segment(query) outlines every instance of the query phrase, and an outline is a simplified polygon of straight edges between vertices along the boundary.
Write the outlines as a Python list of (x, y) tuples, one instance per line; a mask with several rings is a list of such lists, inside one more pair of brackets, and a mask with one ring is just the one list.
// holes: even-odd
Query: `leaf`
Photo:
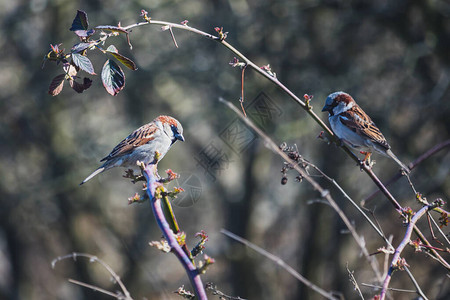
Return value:
[(90, 79), (85, 77), (82, 84), (74, 80), (70, 80), (69, 83), (72, 88), (78, 93), (82, 93), (82, 92), (90, 87), (92, 83), (92, 79), (91, 81)]
[(135, 63), (130, 59), (120, 54), (119, 54), (117, 49), (114, 45), (110, 45), (107, 49), (106, 52), (110, 53), (112, 55), (123, 64), (127, 67), (132, 70), (137, 70), (137, 67)]
[(72, 53), (72, 60), (74, 64), (84, 71), (92, 75), (96, 75), (92, 64), (88, 57), (85, 56), (78, 53)]
[(73, 31), (77, 31), (82, 30), (86, 31), (88, 28), (88, 18), (86, 12), (85, 12), (81, 10), (77, 10), (77, 14), (73, 21), (73, 22), (70, 29), (68, 30)]
[(83, 38), (89, 37), (95, 33), (95, 30), (91, 29), (92, 30), (78, 30), (74, 31), (75, 34), (80, 37)]
[(54, 96), (58, 95), (62, 91), (65, 78), (65, 75), (67, 74), (60, 74), (55, 77), (50, 84), (48, 92), (50, 95)]
[(125, 76), (121, 68), (113, 60), (109, 59), (105, 63), (103, 67), (101, 75), (103, 84), (108, 93), (114, 96), (118, 94), (125, 86)]
[(63, 68), (63, 69), (66, 73), (68, 75), (71, 77), (73, 77), (77, 75), (79, 68), (71, 63), (64, 63)]
[(125, 33), (128, 34), (128, 31), (122, 28), (123, 27), (113, 26), (108, 25), (106, 26), (96, 26), (95, 29), (106, 30), (110, 31), (115, 32)]
[(113, 45), (112, 45), (108, 46), (108, 47), (106, 51), (112, 53), (110, 52), (118, 53), (118, 52), (117, 48)]
[(83, 84), (85, 89), (88, 89), (92, 84), (92, 80), (86, 77), (83, 79)]
[(91, 43), (79, 43), (75, 45), (74, 45), (71, 50), (72, 53), (76, 53), (81, 52), (86, 49), (90, 47), (93, 44)]

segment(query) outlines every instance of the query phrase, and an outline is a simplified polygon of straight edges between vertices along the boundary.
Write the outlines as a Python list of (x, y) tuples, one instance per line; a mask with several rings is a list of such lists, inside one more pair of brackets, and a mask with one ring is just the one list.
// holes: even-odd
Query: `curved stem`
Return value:
[[(408, 227), (404, 237), (402, 241), (396, 249), (389, 269), (388, 273), (385, 278), (380, 296), (380, 299), (383, 300), (385, 299), (389, 284), (392, 277), (392, 273), (396, 270), (404, 267), (399, 265), (400, 255), (404, 249), (410, 242), (412, 233), (416, 223), (431, 207), (427, 205), (420, 209), (411, 219), (408, 225)], [(426, 299), (424, 295), (421, 296)]]
[(198, 271), (188, 256), (183, 250), (179, 244), (169, 224), (165, 218), (164, 212), (161, 207), (161, 199), (156, 196), (156, 190), (163, 185), (161, 185), (155, 175), (156, 171), (156, 165), (150, 164), (145, 168), (143, 173), (147, 181), (147, 193), (150, 199), (150, 204), (157, 223), (160, 228), (172, 251), (177, 257), (185, 269), (193, 287), (197, 299), (207, 299), (206, 293)]

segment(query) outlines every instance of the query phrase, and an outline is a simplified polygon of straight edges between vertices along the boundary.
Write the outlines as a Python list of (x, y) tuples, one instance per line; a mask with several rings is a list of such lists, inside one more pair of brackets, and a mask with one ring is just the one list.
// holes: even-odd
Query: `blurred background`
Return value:
[[(269, 64), (280, 80), (297, 95), (311, 94), (313, 109), (328, 123), (326, 114), (320, 112), (327, 94), (341, 90), (350, 93), (378, 125), (401, 160), (408, 164), (433, 146), (449, 139), (450, 114), (450, 4), (444, 0), (354, 1), (313, 0), (305, 1), (262, 1), (244, 0), (222, 1), (132, 1), (0, 0), (0, 153), (0, 299), (107, 299), (111, 297), (66, 282), (70, 277), (113, 291), (119, 290), (104, 269), (84, 259), (61, 261), (52, 270), (51, 260), (74, 251), (97, 255), (117, 272), (135, 299), (181, 299), (172, 293), (183, 284), (190, 290), (189, 281), (174, 255), (165, 255), (147, 244), (162, 237), (147, 204), (128, 205), (127, 199), (143, 188), (122, 178), (123, 170), (114, 168), (80, 187), (79, 183), (99, 165), (99, 161), (123, 138), (136, 128), (161, 114), (173, 115), (183, 124), (186, 141), (175, 145), (160, 164), (160, 173), (169, 168), (182, 175), (177, 184), (187, 191), (175, 201), (175, 213), (191, 248), (196, 244), (195, 233), (204, 229), (210, 237), (205, 252), (217, 261), (203, 277), (203, 282), (212, 282), (224, 293), (249, 299), (322, 299), (268, 259), (221, 234), (219, 229), (224, 228), (247, 239), (279, 257), (307, 278), (324, 289), (341, 293), (347, 299), (358, 298), (348, 277), (346, 263), (359, 283), (376, 284), (372, 270), (338, 216), (306, 182), (295, 182), (295, 173), (289, 173), (287, 185), (280, 185), (282, 160), (273, 154), (217, 100), (222, 96), (239, 106), (241, 70), (228, 65), (234, 55), (219, 44), (185, 31), (173, 30), (180, 48), (175, 48), (169, 33), (158, 26), (142, 26), (131, 32), (132, 51), (123, 36), (107, 40), (135, 62), (139, 69), (133, 72), (125, 68), (126, 88), (114, 98), (105, 92), (99, 76), (79, 73), (93, 80), (93, 87), (81, 94), (75, 93), (67, 84), (60, 95), (52, 98), (47, 92), (52, 78), (61, 73), (60, 66), (49, 63), (41, 70), (42, 59), (52, 44), (62, 43), (67, 52), (79, 40), (69, 29), (78, 8), (87, 11), (91, 28), (98, 25), (128, 25), (140, 21), (140, 10), (145, 8), (153, 19), (178, 23), (188, 19), (190, 25), (215, 35), (214, 26), (224, 27), (228, 41), (260, 66)], [(245, 74), (245, 104), (250, 117), (278, 143), (296, 144), (300, 153), (334, 179), (359, 203), (375, 190), (375, 186), (343, 151), (316, 138), (321, 129), (304, 111), (274, 85), (248, 69)], [(450, 156), (447, 148), (423, 162), (410, 176), (418, 189), (430, 202), (440, 197), (448, 202), (450, 191)], [(419, 284), (430, 299), (449, 299), (450, 280), (445, 269), (429, 257), (408, 247), (403, 254)], [(380, 194), (365, 205), (373, 211), (386, 236), (393, 235), (394, 247), (403, 238), (405, 227), (390, 203)], [(332, 195), (363, 236), (370, 254), (385, 244), (347, 201), (325, 179), (317, 178), (318, 182), (331, 190)], [(389, 188), (401, 205), (420, 208), (406, 180), (402, 178)], [(391, 159), (375, 155), (374, 172), (387, 181), (399, 170)], [(395, 272), (391, 287), (415, 290), (404, 272)], [(106, 56), (98, 51), (89, 54), (99, 75)], [(414, 299), (416, 294), (393, 292), (394, 299)], [(360, 286), (368, 299), (377, 293), (371, 288)], [(425, 218), (418, 226), (431, 239)], [(384, 265), (384, 256), (378, 255), (380, 266)]]

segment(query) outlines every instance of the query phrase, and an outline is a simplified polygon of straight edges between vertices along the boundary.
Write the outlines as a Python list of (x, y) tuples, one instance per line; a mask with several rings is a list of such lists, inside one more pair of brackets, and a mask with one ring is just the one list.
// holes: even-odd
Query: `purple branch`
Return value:
[(199, 273), (197, 269), (179, 244), (165, 217), (161, 207), (161, 200), (155, 196), (157, 188), (162, 185), (156, 177), (156, 165), (149, 164), (144, 170), (144, 175), (147, 180), (147, 193), (150, 199), (150, 203), (153, 213), (158, 224), (173, 253), (175, 254), (185, 269), (188, 276), (194, 289), (197, 299), (207, 299), (206, 293)]
[(416, 223), (426, 212), (435, 207), (427, 205), (421, 208), (418, 212), (414, 214), (409, 223), (404, 237), (402, 241), (396, 249), (388, 272), (384, 281), (382, 289), (380, 296), (380, 300), (385, 300), (387, 290), (394, 271), (403, 267), (399, 266), (400, 255), (404, 248), (409, 244), (414, 227)]

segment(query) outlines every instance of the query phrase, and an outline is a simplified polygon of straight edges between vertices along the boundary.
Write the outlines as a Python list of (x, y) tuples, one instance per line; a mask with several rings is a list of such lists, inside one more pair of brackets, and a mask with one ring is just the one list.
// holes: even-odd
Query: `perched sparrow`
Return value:
[(137, 160), (146, 164), (155, 163), (155, 152), (159, 153), (159, 161), (163, 158), (173, 144), (178, 140), (184, 141), (182, 125), (175, 119), (169, 116), (162, 115), (153, 120), (152, 122), (144, 125), (134, 131), (114, 148), (109, 155), (101, 160), (106, 162), (84, 180), (80, 185), (86, 182), (98, 174), (113, 167), (132, 167), (136, 166)]
[(381, 132), (375, 124), (370, 118), (358, 105), (355, 101), (349, 94), (342, 92), (336, 92), (331, 94), (327, 97), (325, 105), (321, 111), (329, 111), (329, 121), (332, 129), (338, 138), (351, 147), (359, 150), (366, 155), (364, 161), (370, 158), (371, 154), (374, 150), (379, 153), (390, 157), (403, 169), (408, 173), (409, 170), (392, 152), (389, 145)]

